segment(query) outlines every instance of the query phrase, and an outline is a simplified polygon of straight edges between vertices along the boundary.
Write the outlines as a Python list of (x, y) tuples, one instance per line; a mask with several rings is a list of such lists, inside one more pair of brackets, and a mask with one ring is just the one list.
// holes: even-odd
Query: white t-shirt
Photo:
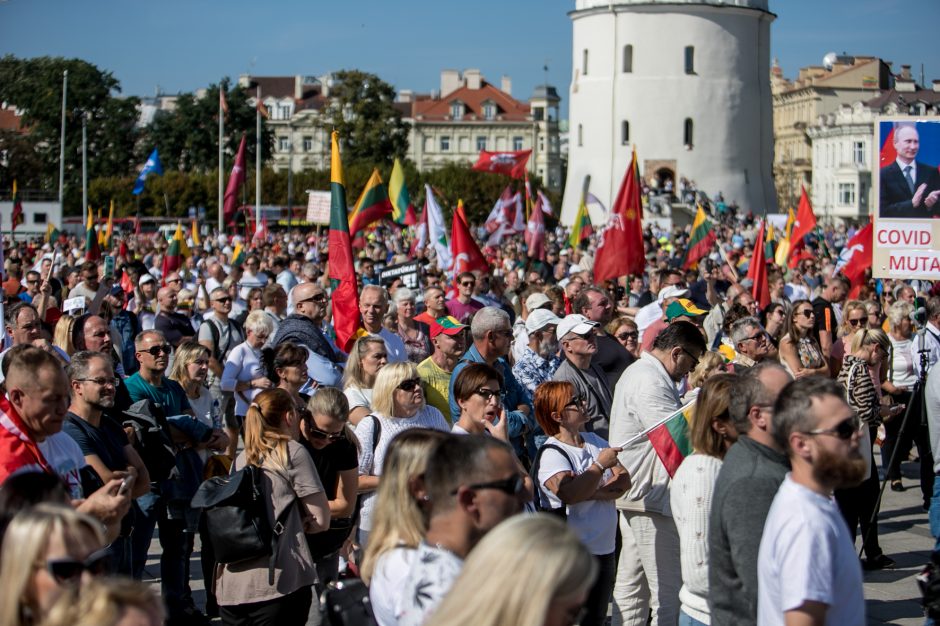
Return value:
[(408, 357), (404, 343), (400, 337), (396, 334), (383, 327), (378, 334), (385, 342), (388, 356), (388, 363), (403, 362), (408, 362)]
[[(202, 386), (199, 388), (200, 394), (198, 398), (187, 397), (197, 420), (202, 423), (212, 428), (221, 428), (222, 426), (220, 419), (220, 401), (212, 395), (208, 388)], [(211, 453), (208, 449), (203, 448), (197, 452), (204, 463), (209, 457)]]
[(369, 587), (369, 593), (374, 615), (379, 626), (397, 626), (397, 621), (396, 617), (401, 597), (401, 582), (409, 572), (417, 552), (414, 548), (397, 547), (381, 556), (376, 565)]
[(370, 411), (371, 408), (373, 389), (363, 389), (351, 386), (344, 389), (344, 395), (346, 396), (349, 406), (350, 411), (356, 408), (363, 407)]
[[(567, 522), (591, 553), (597, 555), (606, 555), (614, 552), (617, 523), (616, 507), (614, 500), (587, 500), (567, 506)], [(580, 448), (563, 443), (554, 437), (547, 439), (545, 443), (555, 445), (565, 451), (567, 459), (554, 449), (545, 449), (541, 455), (538, 478), (544, 495), (553, 508), (561, 507), (562, 503), (555, 494), (551, 493), (544, 485), (552, 477), (560, 473), (573, 471), (576, 476), (582, 474), (593, 464), (602, 449), (609, 447), (609, 443), (594, 433), (582, 432), (584, 446)], [(598, 481), (598, 487), (613, 477), (613, 473), (608, 468)]]
[(861, 567), (845, 522), (834, 499), (822, 496), (795, 482), (789, 473), (778, 490), (768, 514), (761, 540), (758, 559), (758, 626), (783, 626), (785, 612), (795, 609), (808, 600), (828, 604), (825, 624), (833, 626), (864, 626), (866, 622)]
[(418, 547), (410, 568), (401, 583), (396, 616), (398, 626), (418, 626), (426, 622), (428, 617), (433, 613), (450, 589), (462, 569), (463, 561), (450, 551), (422, 542)]

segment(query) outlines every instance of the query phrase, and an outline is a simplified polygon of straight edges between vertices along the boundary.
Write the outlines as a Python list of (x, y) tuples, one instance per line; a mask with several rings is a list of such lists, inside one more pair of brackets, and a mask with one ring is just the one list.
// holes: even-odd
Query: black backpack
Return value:
[[(206, 319), (201, 323), (208, 324), (212, 338), (213, 345), (212, 356), (219, 362), (224, 364), (227, 355), (222, 351), (220, 346), (221, 336), (220, 330), (218, 325), (210, 319)], [(226, 347), (226, 352), (230, 351), (234, 346), (245, 340), (245, 333), (241, 324), (236, 319), (229, 319), (229, 341)]]
[(249, 465), (228, 475), (210, 478), (201, 484), (191, 502), (193, 508), (203, 509), (207, 532), (218, 563), (229, 564), (269, 556), (268, 583), (273, 586), (274, 566), (278, 540), (284, 529), (284, 523), (294, 506), (288, 506), (275, 521), (274, 528), (270, 525), (266, 511), (269, 504), (262, 488), (263, 469)]
[(536, 494), (533, 502), (537, 511), (554, 515), (566, 520), (567, 518), (567, 505), (563, 505), (554, 509), (548, 500), (545, 496), (545, 491), (538, 478), (541, 459), (542, 455), (546, 449), (552, 449), (562, 454), (574, 471), (570, 458), (562, 448), (553, 444), (545, 443), (536, 453), (530, 472), (531, 477), (535, 486)]
[(122, 413), (122, 426), (134, 428), (136, 442), (133, 446), (140, 456), (149, 473), (152, 482), (162, 482), (168, 478), (176, 467), (176, 448), (169, 433), (169, 425), (161, 409), (157, 408), (150, 400), (144, 399), (133, 404)]

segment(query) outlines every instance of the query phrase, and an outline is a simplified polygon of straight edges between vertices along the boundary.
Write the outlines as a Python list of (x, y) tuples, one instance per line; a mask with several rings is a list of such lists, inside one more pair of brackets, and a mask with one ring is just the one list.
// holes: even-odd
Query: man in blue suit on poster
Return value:
[(898, 158), (893, 162), (880, 170), (880, 218), (930, 218), (940, 215), (940, 174), (938, 167), (915, 161), (920, 148), (918, 132), (914, 123), (901, 123), (894, 129), (893, 144)]

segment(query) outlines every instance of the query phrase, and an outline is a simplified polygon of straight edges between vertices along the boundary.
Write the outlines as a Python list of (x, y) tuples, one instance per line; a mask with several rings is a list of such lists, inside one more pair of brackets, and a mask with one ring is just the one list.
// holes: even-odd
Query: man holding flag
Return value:
[[(619, 459), (632, 478), (631, 489), (616, 503), (621, 515), (619, 523), (623, 542), (613, 595), (615, 610), (619, 609), (622, 624), (643, 624), (652, 609), (652, 626), (672, 626), (678, 622), (681, 575), (679, 537), (669, 506), (669, 473), (647, 437), (621, 451)], [(650, 352), (644, 352), (639, 359), (626, 369), (615, 389), (610, 420), (610, 445), (617, 446), (652, 428), (682, 406), (677, 385), (697, 364), (707, 348), (700, 330), (691, 323), (679, 321), (670, 325), (659, 334)]]

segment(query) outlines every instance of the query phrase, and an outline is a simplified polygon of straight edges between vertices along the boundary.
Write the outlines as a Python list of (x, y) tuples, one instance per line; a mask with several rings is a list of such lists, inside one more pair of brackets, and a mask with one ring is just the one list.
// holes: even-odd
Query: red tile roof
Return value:
[(411, 108), (411, 116), (427, 121), (442, 120), (450, 120), (451, 104), (456, 101), (462, 102), (466, 107), (462, 121), (484, 120), (483, 103), (491, 100), (497, 107), (497, 119), (503, 121), (527, 121), (530, 116), (530, 105), (515, 99), (486, 81), (481, 81), (481, 88), (476, 90), (470, 89), (464, 86), (446, 94), (443, 98), (417, 94)]
[(0, 109), (0, 130), (9, 130), (19, 132), (26, 132), (22, 125), (20, 116), (16, 115), (15, 110), (11, 109)]

